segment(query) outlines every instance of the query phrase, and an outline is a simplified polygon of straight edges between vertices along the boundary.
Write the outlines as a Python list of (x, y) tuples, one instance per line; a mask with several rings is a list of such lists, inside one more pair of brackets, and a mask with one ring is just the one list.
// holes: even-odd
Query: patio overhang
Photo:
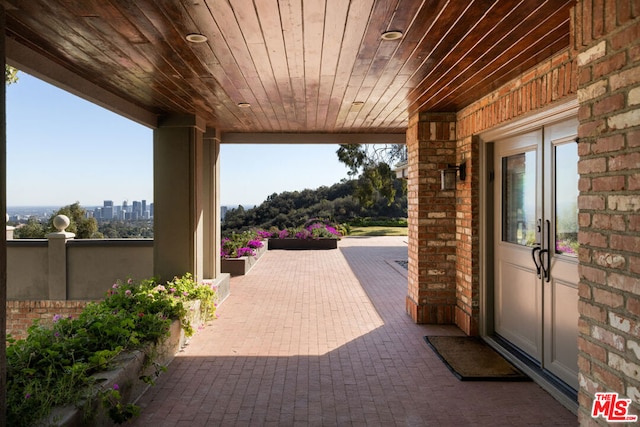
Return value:
[[(538, 1), (482, 0), (456, 1), (368, 0), (337, 1), (263, 0), (136, 1), (0, 0), (6, 20), (7, 62), (155, 130), (156, 220), (160, 223), (155, 257), (167, 274), (193, 271), (215, 276), (220, 271), (213, 249), (219, 241), (219, 147), (221, 143), (272, 143), (283, 137), (297, 143), (364, 143), (380, 137), (407, 142), (409, 154), (409, 243), (409, 292), (406, 309), (417, 323), (454, 323), (470, 334), (478, 333), (479, 319), (493, 316), (479, 305), (479, 287), (493, 280), (483, 272), (481, 219), (480, 186), (493, 179), (483, 160), (478, 134), (577, 95), (579, 106), (579, 255), (580, 276), (576, 291), (579, 299), (580, 329), (575, 349), (578, 355), (580, 422), (591, 423), (589, 410), (599, 390), (616, 390), (628, 397), (634, 413), (638, 413), (637, 350), (640, 346), (637, 335), (640, 232), (637, 219), (639, 110), (638, 56), (640, 17), (637, 1), (542, 0)], [(438, 169), (468, 161), (468, 178), (451, 191), (440, 191)], [(0, 187), (0, 207), (6, 207), (6, 192)], [(0, 263), (6, 263), (6, 245), (0, 247)], [(6, 167), (0, 158), (0, 175), (6, 182)], [(162, 175), (169, 168), (175, 170), (175, 180)], [(401, 33), (399, 38), (383, 37), (389, 30)], [(7, 283), (0, 271), (0, 290)], [(180, 244), (172, 245), (174, 231)]]
[[(211, 127), (225, 133), (405, 133), (410, 114), (420, 111), (457, 111), (569, 45), (570, 10), (575, 0), (527, 2), (498, 1), (432, 2), (358, 0), (350, 2), (219, 1), (183, 2), (69, 2), (65, 0), (34, 0), (27, 2), (5, 1), (8, 62), (60, 87), (150, 127), (157, 127), (158, 117), (197, 113)], [(390, 30), (401, 33), (397, 40), (382, 36)], [(199, 43), (190, 41), (193, 34), (198, 35)]]

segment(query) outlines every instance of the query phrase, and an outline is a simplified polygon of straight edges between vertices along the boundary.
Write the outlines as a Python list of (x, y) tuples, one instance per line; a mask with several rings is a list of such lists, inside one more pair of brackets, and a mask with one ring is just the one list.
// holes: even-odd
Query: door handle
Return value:
[(536, 258), (536, 253), (540, 252), (542, 248), (538, 245), (534, 247), (533, 246), (531, 253), (532, 258), (534, 263), (536, 267), (536, 273), (538, 278), (542, 278), (541, 275), (541, 270), (542, 266), (541, 264), (542, 260), (540, 259), (541, 262), (539, 264), (537, 259)]
[[(549, 264), (550, 258), (548, 249), (543, 249), (539, 251), (540, 264), (540, 268), (542, 271), (543, 276), (546, 282), (550, 282), (549, 268)], [(545, 266), (545, 260), (547, 265)], [(540, 278), (540, 275), (537, 276)]]
[[(550, 228), (551, 224), (549, 219), (545, 221), (546, 229), (546, 240), (547, 248), (540, 250), (539, 255), (540, 261), (540, 265), (546, 282), (550, 282), (550, 260), (551, 260), (549, 247), (551, 243)], [(544, 239), (543, 242), (544, 245)]]

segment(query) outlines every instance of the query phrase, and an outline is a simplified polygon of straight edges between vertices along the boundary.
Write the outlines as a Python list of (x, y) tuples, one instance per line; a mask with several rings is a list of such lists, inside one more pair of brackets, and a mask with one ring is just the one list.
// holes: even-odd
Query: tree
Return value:
[(380, 145), (364, 144), (360, 145), (348, 144), (341, 144), (337, 151), (338, 159), (348, 167), (350, 168), (349, 175), (354, 176), (360, 173), (365, 169), (378, 165), (380, 163), (393, 164), (405, 158), (406, 149), (404, 145), (398, 144), (388, 144)]
[(99, 238), (96, 218), (87, 218), (86, 210), (80, 206), (79, 202), (74, 202), (76, 203), (61, 208), (51, 216), (48, 223), (48, 227), (51, 232), (57, 231), (53, 225), (53, 219), (58, 215), (66, 215), (70, 220), (70, 224), (66, 231), (76, 234), (76, 238), (80, 239)]
[[(391, 179), (392, 172), (386, 163), (378, 167), (380, 175), (387, 175), (387, 181), (393, 185), (389, 187), (382, 186), (380, 191), (375, 191), (368, 206), (362, 206), (356, 193), (360, 189), (356, 180), (345, 180), (330, 187), (321, 187), (316, 190), (307, 190), (279, 193), (268, 196), (266, 200), (258, 206), (247, 210), (241, 209), (229, 209), (222, 224), (223, 233), (241, 232), (253, 228), (269, 229), (273, 227), (278, 229), (300, 226), (313, 217), (338, 223), (350, 222), (360, 217), (379, 218), (406, 218), (407, 214), (406, 180)], [(394, 201), (390, 203), (389, 197), (393, 197)]]
[[(350, 169), (348, 175), (353, 176), (359, 175), (357, 182), (356, 195), (364, 207), (371, 207), (379, 196), (386, 198), (389, 205), (394, 202), (397, 192), (396, 178), (391, 168), (392, 165), (404, 159), (406, 151), (404, 145), (396, 144), (374, 145), (348, 145), (342, 144), (337, 151), (338, 159)], [(400, 188), (404, 195), (406, 191), (406, 182)]]
[(27, 223), (17, 228), (14, 232), (14, 237), (22, 239), (40, 239), (45, 237), (45, 227), (34, 215), (28, 219)]
[(5, 81), (7, 85), (13, 84), (18, 82), (18, 77), (17, 75), (18, 71), (16, 68), (12, 67), (9, 65), (5, 65)]

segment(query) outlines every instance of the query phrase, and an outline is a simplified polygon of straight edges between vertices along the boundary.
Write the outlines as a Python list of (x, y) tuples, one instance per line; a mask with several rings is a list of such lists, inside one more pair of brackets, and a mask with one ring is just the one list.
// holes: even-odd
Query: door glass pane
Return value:
[(560, 253), (572, 256), (577, 256), (578, 243), (577, 239), (578, 229), (578, 210), (577, 206), (578, 190), (578, 177), (577, 165), (578, 161), (577, 144), (571, 143), (555, 146), (555, 202), (556, 230), (555, 243), (556, 253)]
[(532, 151), (502, 158), (503, 165), (502, 169), (503, 173), (502, 179), (503, 197), (503, 213), (502, 240), (508, 242), (526, 246), (533, 246), (536, 242), (535, 227), (536, 205), (536, 151)]

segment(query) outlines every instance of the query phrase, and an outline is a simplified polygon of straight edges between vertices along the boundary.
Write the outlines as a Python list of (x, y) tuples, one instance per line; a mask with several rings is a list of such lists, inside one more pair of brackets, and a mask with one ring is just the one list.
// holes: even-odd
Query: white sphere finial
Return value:
[(65, 229), (70, 225), (70, 221), (68, 217), (65, 215), (57, 215), (53, 220), (53, 224), (56, 229), (60, 232), (64, 232)]

